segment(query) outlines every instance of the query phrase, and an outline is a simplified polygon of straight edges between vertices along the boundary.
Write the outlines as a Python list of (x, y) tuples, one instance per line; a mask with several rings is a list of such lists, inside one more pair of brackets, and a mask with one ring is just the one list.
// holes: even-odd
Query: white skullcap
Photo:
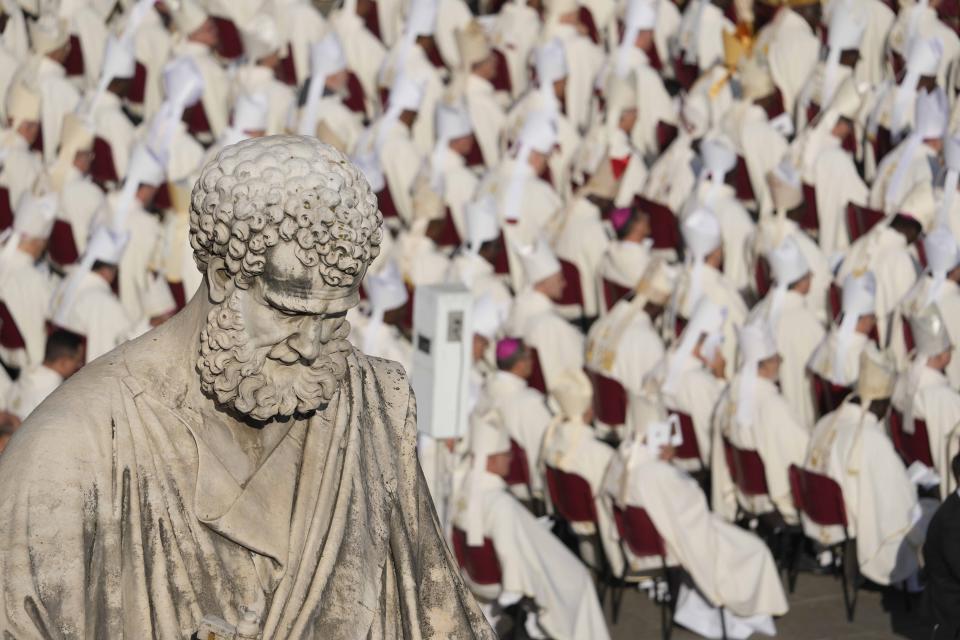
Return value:
[(845, 50), (859, 50), (866, 27), (866, 16), (859, 12), (851, 2), (837, 2), (831, 13), (829, 24), (827, 45), (830, 49)]
[(710, 209), (698, 208), (689, 214), (683, 222), (681, 227), (684, 243), (694, 258), (702, 260), (721, 245), (721, 231), (718, 219)]
[(425, 88), (423, 83), (417, 81), (407, 74), (402, 74), (397, 79), (390, 90), (389, 99), (389, 111), (400, 110), (419, 111), (424, 97)]
[(472, 252), (478, 252), (483, 243), (497, 239), (500, 234), (497, 206), (495, 199), (489, 195), (481, 199), (468, 202), (465, 207), (464, 214), (467, 231), (467, 240)]
[(448, 103), (441, 103), (436, 106), (435, 117), (436, 137), (441, 140), (452, 140), (468, 136), (474, 131), (468, 112), (462, 106)]
[[(657, 8), (655, 2), (651, 0), (628, 0), (625, 15), (624, 23), (625, 27), (624, 32), (627, 33), (651, 30), (655, 28), (657, 17)], [(628, 44), (632, 46), (634, 42), (629, 42)]]
[(491, 341), (495, 339), (506, 319), (507, 309), (494, 298), (490, 293), (475, 298), (472, 309), (473, 332)]
[(925, 38), (919, 37), (914, 39), (909, 48), (906, 61), (907, 72), (913, 72), (920, 76), (937, 76), (940, 60), (943, 54), (943, 45), (937, 37)]
[(715, 179), (723, 180), (728, 173), (734, 169), (737, 163), (737, 153), (730, 141), (724, 137), (718, 136), (705, 139), (701, 142), (700, 151), (704, 169), (712, 174)]
[(945, 134), (949, 118), (949, 107), (946, 95), (942, 88), (936, 87), (933, 92), (921, 91), (917, 94), (916, 104), (915, 129), (917, 134), (924, 139), (942, 138)]
[(916, 355), (923, 358), (927, 358), (939, 355), (952, 348), (951, 340), (944, 321), (937, 305), (929, 304), (917, 313), (913, 314), (908, 318), (912, 336), (914, 341)]
[(409, 299), (409, 295), (398, 268), (395, 262), (391, 262), (378, 273), (368, 274), (364, 284), (367, 297), (373, 310), (381, 312), (390, 311), (402, 307)]
[(243, 94), (239, 96), (233, 110), (232, 123), (233, 128), (240, 132), (263, 131), (267, 129), (269, 110), (269, 103), (266, 93), (261, 92), (253, 94)]
[(933, 278), (925, 299), (925, 305), (931, 304), (936, 301), (948, 273), (960, 264), (960, 248), (949, 226), (942, 224), (925, 235), (923, 242), (924, 249), (927, 260), (927, 269)]
[(736, 408), (736, 421), (743, 426), (751, 426), (754, 416), (753, 412), (755, 404), (756, 384), (759, 363), (778, 354), (775, 338), (770, 326), (765, 318), (758, 318), (744, 326), (739, 332), (738, 343), (741, 358), (740, 379), (737, 389)]
[(204, 88), (204, 82), (202, 74), (193, 58), (188, 56), (181, 56), (171, 61), (165, 65), (162, 72), (164, 91), (168, 100), (184, 107), (188, 107), (196, 103), (201, 98)]
[(777, 211), (790, 211), (800, 206), (804, 201), (801, 179), (799, 174), (788, 159), (786, 158), (767, 174), (767, 180), (774, 206)]
[(582, 369), (568, 369), (561, 372), (550, 391), (550, 393), (556, 400), (564, 417), (571, 422), (582, 423), (583, 416), (592, 405), (593, 397), (593, 390), (589, 379)]
[(268, 57), (272, 54), (277, 53), (282, 49), (285, 43), (275, 20), (271, 15), (263, 13), (252, 16), (249, 22), (245, 24), (241, 32), (244, 53), (248, 61), (255, 62)]
[(539, 238), (534, 244), (516, 248), (521, 260), (528, 283), (534, 285), (560, 272), (561, 266), (553, 251), (543, 238)]
[(138, 144), (134, 149), (131, 155), (127, 171), (127, 179), (138, 183), (158, 187), (166, 181), (166, 170), (164, 165), (146, 145)]
[(438, 11), (438, 0), (412, 0), (405, 27), (405, 33), (414, 36), (433, 36), (436, 30)]
[(178, 0), (179, 6), (173, 10), (173, 21), (177, 31), (184, 35), (190, 35), (201, 27), (205, 23), (209, 16), (200, 5), (193, 0)]
[(555, 38), (534, 50), (534, 57), (538, 86), (542, 87), (551, 85), (556, 81), (567, 77), (569, 72), (564, 47), (559, 38)]
[(528, 115), (518, 136), (517, 142), (521, 148), (525, 147), (542, 154), (548, 154), (556, 147), (558, 140), (558, 133), (556, 124), (553, 118), (546, 112), (534, 112)]
[(842, 311), (844, 316), (849, 316), (857, 319), (861, 316), (876, 313), (876, 297), (877, 285), (875, 276), (870, 270), (859, 275), (851, 274), (847, 276), (843, 283), (842, 290)]
[(41, 95), (35, 86), (29, 81), (22, 79), (12, 83), (7, 91), (6, 100), (6, 114), (12, 121), (14, 127), (25, 121), (39, 122), (41, 118)]
[(111, 34), (106, 43), (101, 72), (101, 76), (107, 78), (106, 85), (114, 78), (127, 79), (134, 77), (136, 69), (136, 59), (133, 39), (120, 39)]
[(29, 22), (29, 32), (32, 48), (35, 53), (43, 55), (61, 48), (70, 40), (69, 29), (66, 21), (51, 14), (41, 15), (36, 21)]
[(171, 292), (168, 282), (163, 278), (156, 275), (152, 275), (147, 277), (147, 285), (144, 292), (143, 299), (144, 316), (148, 319), (152, 319), (170, 314), (177, 310), (177, 304)]
[(310, 50), (311, 74), (320, 74), (325, 77), (347, 68), (347, 60), (340, 39), (335, 31), (331, 29), (323, 38), (312, 44)]
[(895, 364), (889, 352), (881, 351), (872, 342), (867, 344), (860, 356), (859, 378), (856, 386), (862, 409), (866, 411), (873, 400), (886, 399), (892, 396), (897, 376)]
[(95, 262), (97, 261), (118, 266), (121, 261), (130, 238), (130, 232), (121, 232), (105, 226), (99, 226), (92, 234), (88, 242), (84, 256), (89, 257)]
[(795, 240), (791, 236), (787, 236), (779, 245), (769, 252), (767, 258), (774, 279), (777, 283), (787, 286), (791, 285), (811, 272), (807, 261)]
[(13, 230), (23, 236), (39, 239), (49, 238), (56, 217), (58, 206), (58, 195), (53, 192), (42, 195), (35, 195), (27, 191), (21, 196), (14, 215)]

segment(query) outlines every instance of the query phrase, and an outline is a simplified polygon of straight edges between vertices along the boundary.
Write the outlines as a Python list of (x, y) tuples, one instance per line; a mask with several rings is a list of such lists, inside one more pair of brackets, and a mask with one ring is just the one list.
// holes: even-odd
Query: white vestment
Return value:
[[(397, 212), (403, 221), (409, 224), (413, 219), (412, 189), (423, 161), (423, 156), (414, 142), (409, 128), (401, 122), (393, 122), (389, 131), (385, 134), (383, 143), (379, 150), (378, 159), (388, 188)], [(382, 119), (366, 131), (361, 137), (354, 152), (355, 154), (362, 155), (374, 149), (377, 139), (380, 135), (379, 128), (385, 125)]]
[(839, 328), (839, 324), (832, 324), (829, 331), (814, 351), (807, 366), (809, 370), (835, 385), (847, 387), (852, 387), (859, 378), (859, 369), (860, 355), (870, 339), (867, 335), (854, 331), (849, 338), (849, 344), (842, 356), (843, 361), (836, 372), (834, 362), (837, 357), (837, 347)]
[(503, 130), (506, 125), (506, 114), (493, 85), (488, 81), (470, 72), (463, 80), (463, 94), (473, 131), (487, 167), (494, 167), (500, 162), (500, 141)]
[(113, 293), (108, 282), (97, 273), (87, 272), (78, 286), (72, 306), (61, 324), (64, 328), (86, 337), (86, 361), (89, 363), (112, 350), (121, 343), (128, 339), (138, 321), (128, 317), (120, 301)]
[(725, 277), (739, 291), (745, 290), (749, 285), (753, 274), (749, 272), (744, 253), (748, 238), (754, 233), (755, 226), (750, 216), (736, 197), (734, 188), (725, 184), (716, 186), (710, 181), (702, 181), (685, 210), (692, 211), (695, 206), (704, 206), (711, 209), (716, 215), (719, 222), (724, 252), (723, 272)]
[[(798, 522), (787, 470), (791, 464), (802, 465), (809, 438), (809, 427), (799, 423), (786, 400), (773, 382), (761, 376), (757, 376), (753, 393), (753, 409), (745, 425), (737, 419), (738, 394), (744, 378), (739, 374), (729, 385), (719, 401), (715, 413), (712, 471), (712, 509), (731, 522), (735, 518), (738, 503), (754, 514), (764, 514), (776, 509), (789, 524)], [(757, 451), (764, 465), (764, 475), (769, 492), (768, 496), (749, 496), (742, 494), (734, 484), (731, 470), (725, 460), (723, 437), (738, 449)]]
[(632, 298), (619, 300), (608, 313), (600, 318), (591, 326), (587, 341), (586, 366), (620, 383), (631, 396), (640, 395), (643, 390), (643, 381), (662, 358), (665, 352), (663, 342), (656, 328), (643, 308), (643, 298)]
[(40, 403), (62, 383), (63, 379), (58, 373), (39, 363), (22, 372), (20, 376), (11, 386), (6, 395), (6, 409), (15, 415), (22, 421), (26, 419)]
[[(119, 297), (129, 319), (138, 320), (143, 316), (144, 308), (143, 297), (147, 289), (149, 272), (156, 267), (157, 250), (162, 240), (163, 231), (159, 218), (145, 210), (135, 197), (127, 212), (124, 230), (130, 232), (130, 237), (119, 265)], [(107, 205), (98, 215), (98, 219), (101, 224), (110, 224), (120, 198), (119, 192), (107, 196)]]
[[(879, 164), (870, 192), (869, 203), (870, 207), (891, 214), (898, 213), (901, 205), (914, 186), (918, 184), (931, 184), (935, 176), (933, 166), (937, 161), (937, 152), (929, 146), (922, 143), (912, 148), (909, 137), (888, 153)], [(888, 191), (890, 183), (897, 170), (902, 156), (912, 150), (912, 156), (903, 174), (899, 188), (895, 192), (895, 201), (888, 201)]]
[(597, 288), (596, 277), (604, 252), (610, 242), (606, 225), (601, 218), (599, 209), (587, 199), (578, 197), (569, 204), (562, 215), (553, 243), (557, 257), (570, 262), (576, 266), (580, 275), (580, 285), (584, 300), (583, 314), (587, 317), (598, 316), (603, 305), (602, 290)]
[(817, 62), (820, 50), (820, 42), (808, 23), (795, 12), (787, 8), (782, 8), (777, 13), (773, 20), (759, 32), (755, 46), (760, 50), (765, 51), (774, 83), (781, 93), (785, 110), (792, 114), (795, 106), (795, 102), (803, 86)]
[(328, 19), (336, 33), (343, 48), (348, 67), (356, 76), (362, 87), (366, 97), (367, 115), (372, 117), (379, 109), (379, 102), (377, 75), (386, 55), (386, 51), (381, 41), (367, 29), (362, 19), (350, 8), (340, 8), (333, 11)]
[(0, 145), (0, 154), (4, 155), (0, 172), (0, 186), (7, 188), (11, 212), (15, 212), (17, 206), (22, 195), (32, 189), (37, 177), (43, 169), (43, 164), (40, 154), (29, 150), (26, 140), (14, 131), (6, 129), (3, 133)]
[(907, 433), (914, 434), (914, 424), (907, 424), (908, 417), (925, 422), (933, 467), (940, 477), (940, 498), (944, 500), (957, 488), (951, 469), (951, 461), (958, 452), (957, 429), (960, 424), (960, 395), (952, 387), (944, 374), (921, 363), (911, 363), (910, 367), (898, 377), (891, 405), (903, 415), (903, 428)]
[(807, 365), (817, 347), (826, 335), (823, 326), (808, 303), (809, 294), (805, 296), (791, 290), (786, 290), (774, 309), (774, 296), (780, 295), (772, 289), (763, 300), (751, 310), (750, 319), (763, 318), (772, 323), (778, 353), (781, 357), (780, 374), (780, 385), (784, 398), (796, 420), (807, 429), (812, 429), (816, 418), (810, 377), (807, 371)]
[(681, 132), (665, 152), (656, 159), (650, 170), (643, 194), (646, 198), (666, 206), (675, 214), (679, 212), (696, 185), (696, 175), (694, 167), (699, 161), (691, 146), (692, 140), (681, 128)]
[(22, 349), (10, 350), (0, 348), (3, 359), (8, 366), (22, 369), (42, 362), (46, 343), (46, 330), (45, 323), (54, 285), (49, 275), (35, 265), (32, 256), (16, 248), (0, 262), (0, 300), (5, 304), (19, 331), (26, 346)]
[(553, 389), (560, 376), (572, 369), (582, 369), (584, 362), (584, 337), (579, 331), (556, 313), (554, 303), (542, 293), (531, 288), (527, 288), (518, 293), (510, 317), (507, 322), (506, 327), (509, 334), (520, 338), (529, 346), (537, 349), (539, 359), (547, 389)]
[(819, 222), (819, 245), (827, 256), (846, 249), (850, 242), (847, 223), (847, 205), (852, 203), (863, 207), (868, 203), (869, 189), (860, 176), (851, 154), (842, 148), (840, 140), (829, 134), (822, 137), (822, 142), (814, 161), (811, 185), (815, 188), (817, 213)]
[[(492, 540), (500, 564), (503, 593), (530, 597), (536, 602), (538, 623), (549, 636), (558, 640), (578, 640), (582, 638), (606, 640), (609, 636), (591, 578), (586, 568), (559, 540), (507, 491), (506, 485), (500, 477), (485, 471), (477, 473), (467, 472), (460, 485), (456, 500), (458, 508), (454, 518), (455, 526), (464, 527), (468, 499), (481, 500), (483, 512), (483, 534)], [(481, 486), (474, 488), (469, 485), (478, 480)]]
[[(820, 420), (813, 432), (804, 468), (829, 477), (840, 485), (848, 521), (847, 534), (856, 540), (857, 558), (861, 574), (880, 585), (894, 584), (912, 575), (918, 569), (918, 551), (926, 532), (915, 526), (922, 523), (916, 488), (909, 478), (901, 460), (895, 451), (883, 425), (872, 413), (866, 412), (860, 406), (847, 402)], [(821, 527), (802, 514), (801, 519), (805, 533), (823, 544), (835, 544), (843, 541), (843, 531), (837, 526)]]
[(289, 115), (296, 103), (296, 96), (292, 87), (276, 79), (273, 69), (258, 65), (250, 64), (240, 67), (236, 72), (232, 104), (236, 104), (237, 97), (241, 94), (263, 94), (267, 100), (266, 135), (274, 135), (286, 133)]

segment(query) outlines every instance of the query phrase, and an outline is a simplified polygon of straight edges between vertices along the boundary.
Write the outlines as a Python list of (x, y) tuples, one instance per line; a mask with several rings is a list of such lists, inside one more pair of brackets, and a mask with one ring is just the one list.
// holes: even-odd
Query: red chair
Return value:
[(876, 136), (870, 140), (874, 152), (875, 161), (878, 166), (880, 162), (894, 147), (890, 130), (880, 125), (878, 129)]
[(537, 350), (536, 348), (531, 347), (529, 348), (533, 362), (533, 366), (531, 374), (527, 381), (528, 386), (537, 390), (546, 395), (547, 391), (543, 371), (540, 362)]
[(528, 458), (524, 449), (515, 441), (512, 438), (510, 442), (511, 450), (511, 461), (509, 469), (504, 481), (508, 486), (523, 485), (530, 489), (530, 474)]
[(819, 231), (819, 218), (816, 197), (816, 191), (814, 187), (806, 183), (802, 183), (802, 188), (805, 207), (803, 217), (797, 222), (802, 229), (810, 231)]
[(599, 33), (592, 13), (587, 7), (581, 5), (578, 14), (578, 20), (586, 30), (588, 37), (596, 44), (600, 43)]
[(510, 274), (509, 259), (505, 240), (502, 231), (496, 241), (496, 252), (492, 262), (495, 274), (500, 275)]
[(820, 112), (820, 105), (810, 100), (806, 109), (806, 114), (808, 123), (812, 123), (817, 116)]
[(673, 249), (679, 252), (681, 244), (677, 218), (670, 209), (666, 206), (638, 195), (634, 200), (635, 206), (642, 211), (646, 212), (650, 217), (653, 245), (654, 249)]
[(914, 350), (915, 342), (910, 325), (906, 318), (903, 318), (902, 325), (902, 331), (905, 347), (908, 353)]
[(828, 302), (831, 313), (831, 319), (835, 321), (839, 316), (842, 310), (842, 289), (834, 281), (830, 285), (828, 292)]
[(656, 136), (659, 149), (661, 153), (667, 149), (671, 143), (675, 140), (678, 135), (678, 128), (675, 126), (665, 122), (659, 121), (656, 128)]
[(833, 480), (827, 476), (792, 465), (789, 469), (789, 476), (793, 498), (798, 510), (810, 521), (822, 527), (837, 526), (843, 528), (844, 540), (832, 546), (831, 550), (840, 560), (840, 569), (845, 607), (848, 621), (853, 621), (859, 585), (859, 570), (856, 559), (855, 540), (849, 538), (847, 515), (841, 487)]
[(498, 49), (494, 48), (492, 54), (496, 56), (497, 62), (497, 72), (493, 84), (495, 91), (500, 91), (505, 92), (509, 95), (512, 94), (512, 83), (508, 63), (505, 55)]
[(0, 185), (0, 233), (13, 226), (13, 212), (10, 203), (9, 190), (5, 187)]
[(84, 57), (80, 39), (72, 33), (69, 38), (70, 45), (70, 49), (66, 59), (63, 64), (67, 76), (71, 77), (84, 75), (85, 70)]
[(620, 300), (626, 296), (630, 291), (630, 289), (622, 286), (608, 279), (602, 278), (602, 286), (605, 306), (608, 311)]
[(136, 62), (134, 74), (130, 85), (127, 91), (126, 96), (130, 103), (138, 105), (142, 105), (145, 98), (147, 70), (145, 66), (140, 62)]
[(696, 81), (700, 74), (699, 68), (697, 64), (691, 64), (684, 62), (682, 56), (678, 56), (674, 60), (673, 64), (675, 77), (677, 81), (685, 90), (689, 90)]
[(241, 56), (244, 52), (243, 45), (239, 30), (232, 20), (226, 17), (210, 15), (210, 17), (217, 27), (218, 35), (218, 42), (216, 51), (219, 56), (228, 60), (232, 60)]
[(904, 419), (902, 413), (895, 408), (891, 408), (889, 423), (891, 438), (895, 448), (907, 467), (917, 460), (928, 467), (934, 467), (929, 441), (928, 431), (924, 420), (914, 418), (914, 432), (910, 434), (904, 430), (903, 426)]
[(366, 106), (364, 90), (357, 76), (350, 70), (347, 80), (347, 94), (342, 103), (349, 109), (355, 113), (366, 115)]
[(582, 290), (582, 283), (579, 271), (575, 264), (561, 258), (558, 258), (566, 284), (562, 295), (560, 299), (555, 301), (557, 305), (576, 306), (580, 307), (582, 316), (584, 308), (584, 298)]
[(755, 278), (758, 295), (762, 298), (767, 294), (772, 284), (769, 263), (763, 256), (757, 256), (754, 269)]
[(395, 218), (399, 216), (389, 187), (389, 185), (386, 185), (376, 194), (380, 211), (384, 218)]
[(50, 260), (56, 268), (63, 270), (64, 267), (74, 264), (79, 261), (79, 253), (75, 243), (74, 234), (70, 223), (62, 219), (58, 219), (54, 221), (48, 245), (48, 253)]
[(835, 410), (842, 403), (844, 399), (851, 391), (851, 387), (834, 384), (815, 373), (811, 372), (811, 380), (814, 403), (818, 418), (823, 416)]
[(205, 135), (208, 137), (212, 136), (211, 128), (201, 99), (194, 104), (186, 108), (183, 114), (183, 120), (187, 125), (190, 134), (195, 136), (201, 136)]
[(592, 524), (596, 530), (598, 519), (592, 491), (588, 482), (577, 474), (562, 471), (548, 465), (545, 467), (548, 488), (551, 500), (558, 515), (568, 522), (579, 524)]
[(882, 211), (860, 206), (850, 202), (847, 206), (846, 212), (848, 231), (851, 243), (855, 241), (867, 232), (886, 217)]
[(104, 138), (98, 136), (94, 138), (93, 147), (94, 154), (90, 170), (90, 175), (94, 182), (102, 188), (109, 184), (114, 184), (119, 182), (119, 177), (116, 169), (111, 146)]
[(623, 590), (630, 573), (627, 548), (636, 559), (660, 559), (660, 568), (650, 572), (644, 572), (645, 576), (653, 577), (655, 585), (655, 593), (659, 595), (661, 583), (666, 582), (669, 596), (657, 599), (661, 610), (661, 635), (664, 640), (669, 640), (672, 631), (674, 607), (673, 592), (667, 560), (667, 550), (665, 542), (644, 508), (627, 505), (626, 509), (614, 506), (614, 517), (620, 539), (621, 552), (624, 559), (624, 572), (612, 598), (613, 602), (613, 622), (617, 623)]
[(628, 399), (625, 389), (619, 382), (596, 371), (586, 370), (593, 388), (593, 405), (596, 418), (601, 422), (615, 428), (625, 425)]
[(24, 349), (26, 346), (24, 338), (20, 332), (14, 319), (8, 308), (4, 302), (0, 300), (0, 346), (9, 350)]
[(702, 470), (706, 468), (698, 443), (695, 429), (690, 415), (677, 410), (668, 408), (668, 414), (678, 416), (683, 443), (675, 449), (675, 460), (684, 461), (693, 461), (699, 464), (699, 468)]
[(744, 202), (752, 202), (756, 199), (745, 160), (742, 156), (738, 156), (733, 178), (735, 192), (738, 199)]
[(483, 545), (479, 547), (472, 547), (467, 544), (466, 532), (454, 526), (452, 534), (454, 553), (460, 567), (474, 583), (484, 586), (499, 585), (502, 581), (502, 570), (492, 541), (489, 537), (484, 538)]
[(462, 244), (462, 240), (457, 230), (449, 207), (445, 207), (444, 221), (444, 225), (443, 229), (435, 240), (438, 247), (455, 247)]
[(168, 285), (172, 296), (176, 304), (177, 311), (181, 310), (185, 307), (187, 302), (185, 288), (182, 282), (176, 282), (168, 281)]

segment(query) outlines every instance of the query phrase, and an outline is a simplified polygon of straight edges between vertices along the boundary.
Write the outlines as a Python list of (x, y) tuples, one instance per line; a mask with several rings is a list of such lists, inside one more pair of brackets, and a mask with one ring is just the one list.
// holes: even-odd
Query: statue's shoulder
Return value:
[(354, 355), (363, 375), (366, 402), (375, 402), (384, 409), (391, 424), (402, 427), (410, 410), (415, 410), (415, 402), (408, 374), (402, 364), (395, 361), (367, 355), (355, 348)]

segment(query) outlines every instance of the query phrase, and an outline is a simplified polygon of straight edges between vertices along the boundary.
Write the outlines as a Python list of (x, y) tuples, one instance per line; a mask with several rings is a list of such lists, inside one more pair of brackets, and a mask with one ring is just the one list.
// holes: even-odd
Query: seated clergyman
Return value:
[(161, 327), (91, 363), (57, 391), (27, 421), (0, 460), (0, 587), (6, 598), (0, 609), (0, 629), (15, 638), (189, 638), (206, 619), (218, 618), (230, 625), (254, 619), (263, 638), (492, 638), (443, 541), (416, 457), (415, 403), (400, 365), (363, 356), (347, 340), (346, 311), (357, 303), (360, 280), (379, 249), (382, 219), (367, 180), (338, 152), (312, 138), (277, 136), (250, 140), (225, 148), (203, 171), (191, 194), (191, 244), (205, 281), (186, 309)]

